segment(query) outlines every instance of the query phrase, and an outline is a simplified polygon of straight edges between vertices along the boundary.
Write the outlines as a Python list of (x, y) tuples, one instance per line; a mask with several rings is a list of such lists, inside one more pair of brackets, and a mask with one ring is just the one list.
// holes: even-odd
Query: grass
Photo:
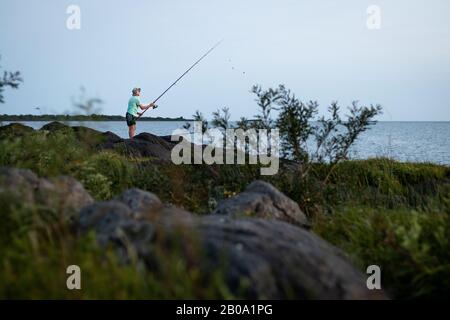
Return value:
[[(0, 249), (2, 253), (0, 263), (0, 299), (190, 299), (230, 299), (235, 298), (224, 283), (223, 270), (218, 268), (206, 273), (201, 270), (202, 252), (197, 250), (198, 246), (193, 246), (189, 260), (185, 259), (176, 241), (169, 248), (163, 240), (157, 240), (151, 247), (156, 264), (146, 270), (136, 259), (127, 264), (121, 263), (112, 248), (100, 248), (95, 239), (95, 234), (89, 233), (79, 238), (72, 233), (69, 224), (59, 220), (57, 215), (49, 216), (47, 208), (38, 207), (28, 208), (17, 202), (16, 205), (3, 206), (9, 199), (1, 198), (0, 203), (5, 209), (0, 212), (0, 217), (4, 223), (0, 225), (1, 230)], [(73, 264), (80, 266), (82, 273), (82, 290), (71, 291), (66, 289), (66, 268)], [(190, 240), (195, 244), (195, 239)]]
[(362, 270), (371, 264), (379, 265), (382, 269), (382, 277), (383, 287), (388, 289), (391, 296), (405, 299), (410, 298), (441, 298), (448, 296), (450, 285), (450, 254), (448, 250), (450, 246), (450, 224), (449, 211), (436, 208), (422, 211), (407, 209), (395, 209), (381, 210), (368, 207), (338, 207), (331, 216), (316, 217), (314, 225), (314, 231), (332, 243), (343, 249)]
[[(297, 202), (313, 223), (313, 231), (344, 251), (364, 273), (367, 265), (376, 264), (382, 268), (382, 283), (393, 298), (403, 299), (444, 297), (450, 294), (450, 172), (450, 168), (433, 164), (401, 163), (387, 159), (371, 159), (362, 161), (348, 161), (337, 165), (327, 184), (322, 184), (329, 171), (328, 165), (315, 165), (308, 176), (301, 180), (295, 171), (282, 168), (278, 175), (264, 178)], [(25, 208), (20, 200), (0, 192), (0, 249), (2, 253), (0, 265), (0, 298), (216, 298), (233, 298), (225, 284), (221, 269), (205, 276), (199, 269), (200, 257), (195, 264), (185, 260), (177, 250), (166, 251), (164, 245), (154, 244), (160, 267), (146, 272), (137, 264), (121, 265), (111, 249), (106, 251), (97, 247), (93, 233), (80, 238), (73, 237), (69, 227), (57, 219), (57, 214), (49, 208)], [(30, 169), (42, 176), (73, 175), (98, 200), (110, 199), (129, 187), (136, 187), (156, 193), (165, 203), (172, 203), (198, 214), (208, 214), (219, 201), (242, 191), (252, 180), (261, 178), (257, 166), (180, 166), (157, 164), (151, 159), (140, 159), (118, 152), (96, 151), (93, 143), (86, 143), (87, 136), (80, 140), (80, 132), (62, 130), (51, 134), (43, 132), (26, 132), (0, 140), (0, 165)], [(65, 290), (65, 267), (75, 261), (82, 267), (84, 283), (83, 294)]]

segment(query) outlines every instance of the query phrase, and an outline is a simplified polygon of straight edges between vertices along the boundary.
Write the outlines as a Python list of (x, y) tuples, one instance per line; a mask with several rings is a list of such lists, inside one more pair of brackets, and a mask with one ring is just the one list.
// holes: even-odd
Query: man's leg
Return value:
[(129, 137), (130, 139), (134, 137), (136, 129), (136, 125), (132, 125), (130, 126), (129, 127)]

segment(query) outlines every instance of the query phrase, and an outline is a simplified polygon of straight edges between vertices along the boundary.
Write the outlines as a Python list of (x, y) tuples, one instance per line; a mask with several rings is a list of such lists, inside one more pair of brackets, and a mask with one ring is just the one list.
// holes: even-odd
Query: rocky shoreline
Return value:
[[(342, 252), (307, 229), (308, 221), (296, 204), (269, 184), (261, 181), (255, 181), (242, 193), (219, 204), (218, 210), (212, 214), (199, 216), (174, 206), (163, 204), (155, 194), (137, 189), (129, 189), (110, 201), (94, 202), (78, 181), (67, 176), (51, 179), (39, 178), (29, 170), (0, 168), (0, 193), (11, 194), (30, 205), (50, 206), (70, 220), (76, 233), (81, 236), (91, 230), (95, 231), (99, 244), (104, 247), (113, 245), (124, 264), (135, 256), (151, 269), (153, 260), (150, 248), (158, 232), (174, 238), (187, 255), (190, 237), (198, 237), (205, 256), (207, 267), (202, 271), (207, 272), (220, 267), (222, 253), (227, 259), (226, 278), (231, 290), (239, 290), (240, 279), (244, 278), (250, 281), (246, 294), (248, 298), (280, 299), (285, 298), (334, 299), (375, 299), (386, 298), (381, 290), (367, 290), (366, 276), (353, 267)], [(245, 213), (256, 209), (257, 217), (248, 217)]]
[[(133, 188), (124, 191), (119, 195), (107, 201), (95, 201), (77, 180), (70, 177), (40, 178), (30, 170), (2, 167), (0, 171), (0, 195), (8, 195), (30, 206), (43, 206), (54, 209), (60, 217), (70, 222), (73, 232), (80, 237), (94, 230), (100, 247), (114, 247), (122, 263), (137, 261), (151, 273), (157, 266), (153, 251), (154, 245), (164, 239), (162, 246), (168, 251), (179, 250), (188, 263), (198, 264), (201, 273), (209, 273), (220, 269), (231, 292), (243, 292), (243, 297), (261, 299), (386, 299), (386, 294), (381, 290), (369, 290), (366, 285), (367, 276), (352, 266), (344, 253), (315, 234), (309, 228), (311, 223), (296, 203), (267, 182), (253, 181), (244, 191), (219, 203), (214, 211), (206, 215), (199, 215), (163, 202), (153, 193)], [(170, 151), (173, 145), (167, 137), (158, 137), (144, 132), (132, 140), (122, 139), (109, 132), (103, 133), (81, 127), (72, 128), (79, 137), (88, 134), (90, 142), (97, 148), (106, 149), (125, 147), (135, 156), (153, 157), (163, 162), (170, 160)], [(1, 128), (0, 135), (13, 131), (19, 134), (30, 130), (17, 124)], [(66, 128), (61, 123), (51, 123), (40, 129), (52, 132)], [(192, 243), (196, 243), (202, 253), (200, 258), (192, 258)], [(242, 288), (243, 278), (247, 284)]]

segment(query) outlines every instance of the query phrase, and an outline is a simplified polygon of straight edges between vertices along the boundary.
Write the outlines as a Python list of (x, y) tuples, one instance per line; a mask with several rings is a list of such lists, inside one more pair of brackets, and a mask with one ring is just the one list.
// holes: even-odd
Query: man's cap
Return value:
[(136, 94), (136, 93), (141, 91), (141, 89), (142, 88), (137, 87), (133, 88), (132, 93), (132, 94)]

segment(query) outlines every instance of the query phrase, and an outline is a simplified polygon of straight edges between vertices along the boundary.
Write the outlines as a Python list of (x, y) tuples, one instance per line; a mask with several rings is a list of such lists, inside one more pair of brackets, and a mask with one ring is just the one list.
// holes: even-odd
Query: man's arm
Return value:
[[(147, 105), (139, 105), (139, 108), (143, 110), (147, 110), (148, 108), (153, 107), (153, 109), (155, 108), (155, 104), (153, 103), (151, 103)], [(143, 112), (138, 112), (138, 116), (142, 116)]]
[(145, 110), (151, 107), (153, 107), (156, 105), (153, 103), (151, 103), (147, 105), (139, 105), (140, 109)]

